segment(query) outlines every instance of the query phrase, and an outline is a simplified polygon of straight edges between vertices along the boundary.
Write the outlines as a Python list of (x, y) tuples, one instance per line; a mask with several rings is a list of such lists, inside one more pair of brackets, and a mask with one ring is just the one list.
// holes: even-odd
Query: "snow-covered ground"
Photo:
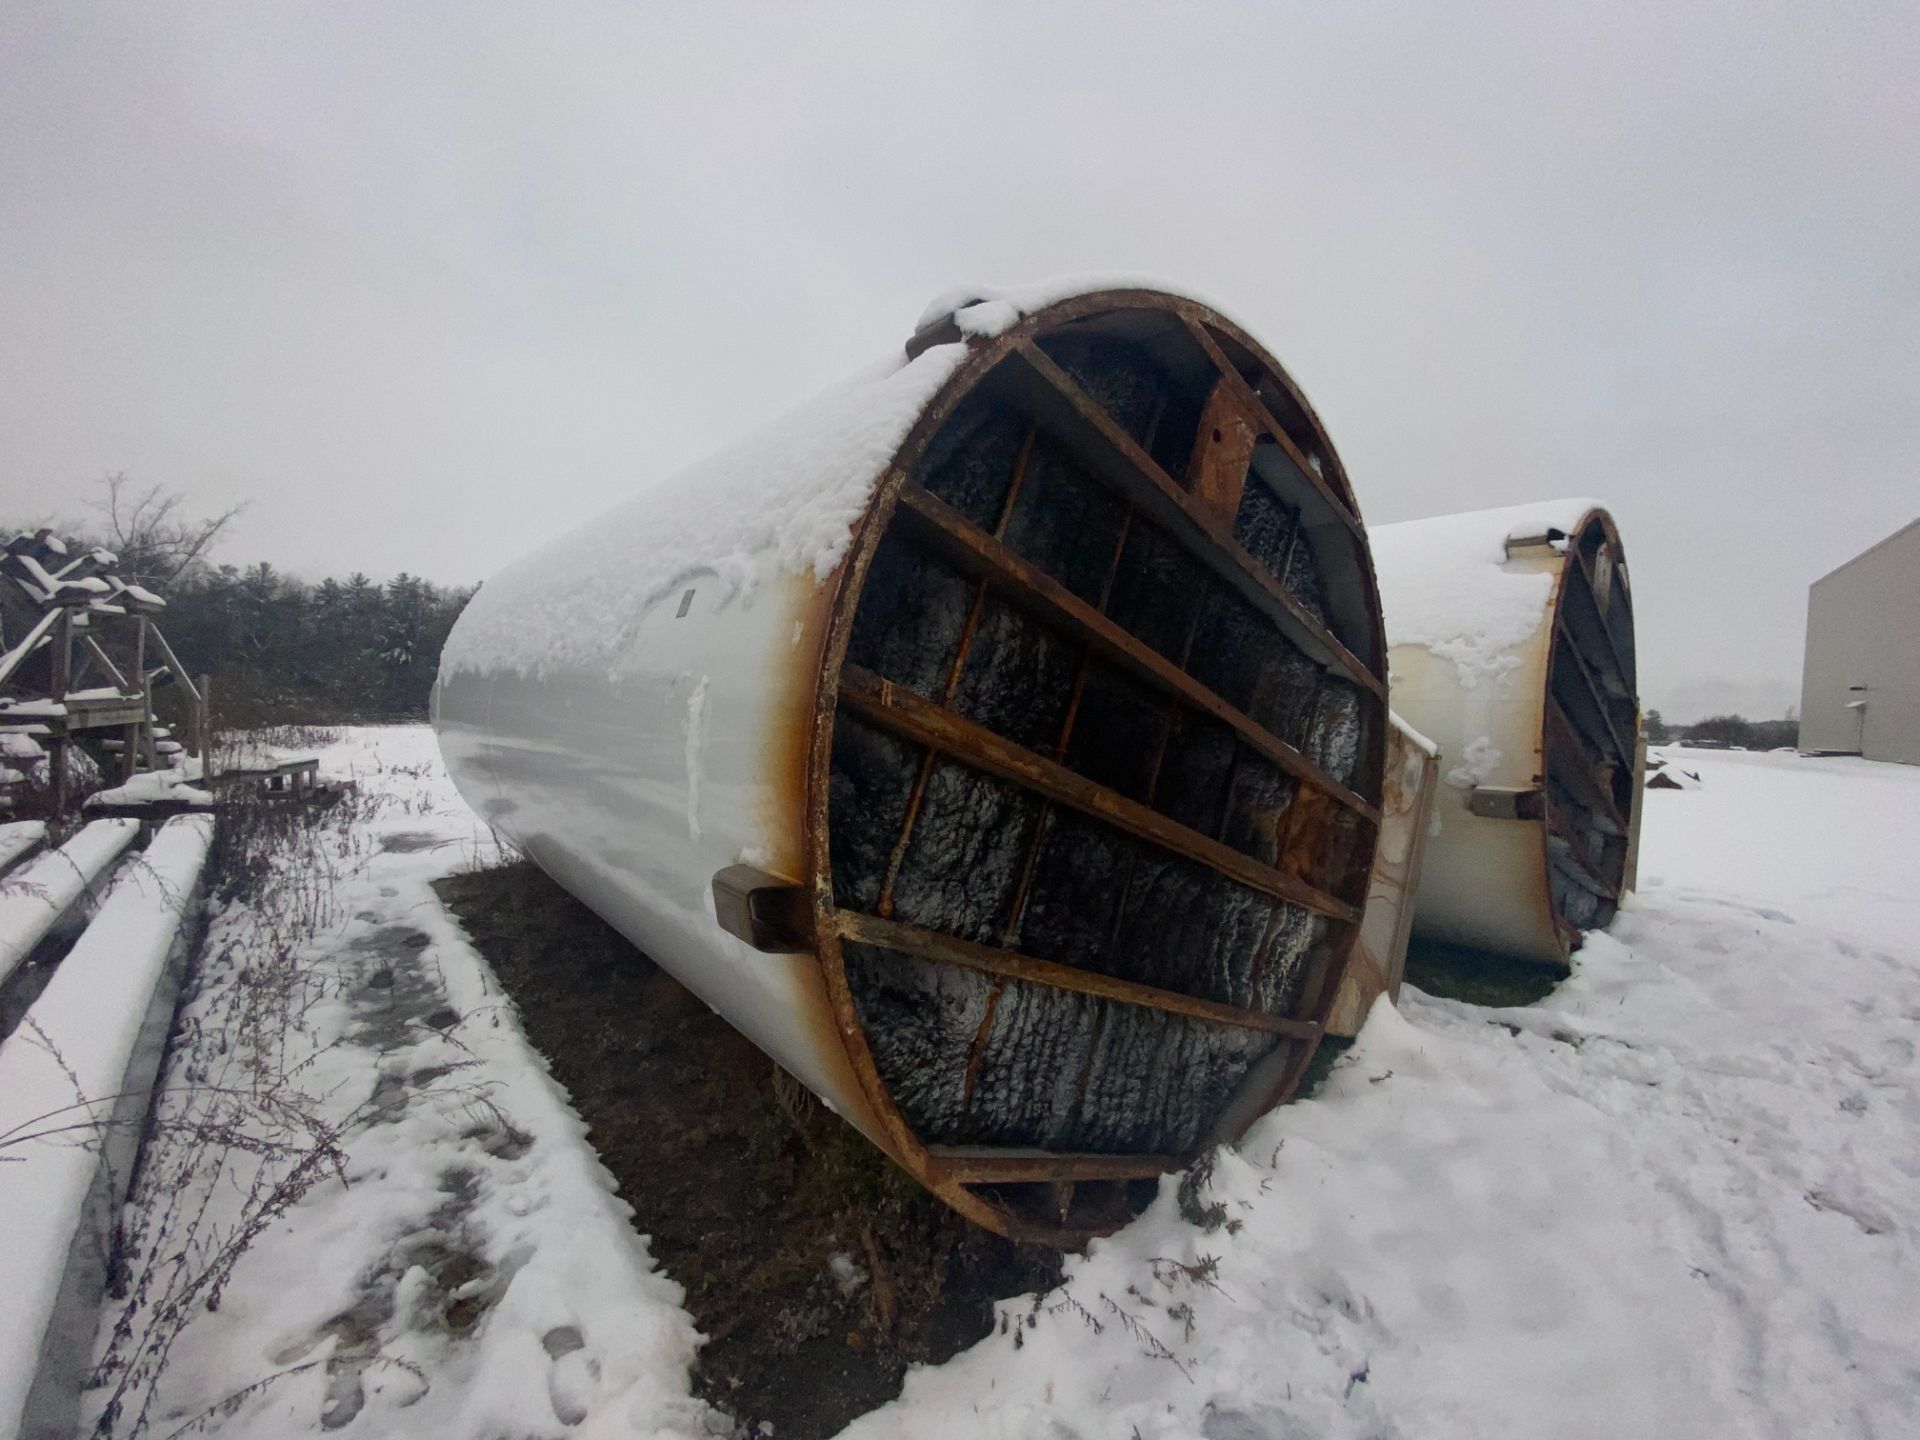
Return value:
[[(1580, 954), (1578, 973), (1539, 1005), (1498, 1012), (1406, 993), (1399, 1014), (1382, 1005), (1317, 1097), (1271, 1114), (1216, 1164), (1200, 1204), (1219, 1206), (1208, 1229), (1182, 1217), (1172, 1178), (1146, 1216), (1070, 1264), (1061, 1290), (1005, 1303), (999, 1332), (944, 1366), (915, 1372), (898, 1402), (854, 1424), (850, 1437), (1242, 1437), (1911, 1436), (1920, 1433), (1920, 944), (1920, 770), (1845, 760), (1683, 751), (1702, 788), (1649, 795), (1639, 897)], [(215, 1434), (271, 1437), (321, 1431), (385, 1437), (703, 1435), (727, 1426), (688, 1398), (687, 1367), (698, 1343), (672, 1281), (654, 1271), (572, 1114), (428, 882), (484, 853), (486, 837), (447, 785), (426, 730), (359, 730), (322, 756), (329, 773), (357, 772), (371, 813), (282, 864), (330, 866), (336, 913), (306, 927), (299, 952), (325, 984), (272, 1059), (338, 1127), (346, 1160), (252, 1239), (210, 1311), (202, 1302), (175, 1340), (150, 1418), (157, 1435), (204, 1414)], [(237, 961), (219, 959), (191, 1019), (212, 1036), (236, 1024)], [(220, 917), (216, 956), (286, 929), (251, 911)], [(245, 1176), (212, 1192), (224, 1223), (238, 1223)]]
[[(853, 1435), (1327, 1437), (1913, 1436), (1920, 1433), (1920, 944), (1920, 770), (1848, 760), (1682, 751), (1702, 789), (1649, 795), (1639, 898), (1579, 955), (1577, 974), (1540, 1005), (1500, 1012), (1407, 994), (1398, 1015), (1382, 1005), (1317, 1098), (1270, 1114), (1217, 1169), (1213, 1193), (1240, 1227), (1204, 1235), (1179, 1219), (1167, 1193), (1142, 1220), (1071, 1268), (1065, 1289), (1102, 1329), (1050, 1296), (1017, 1350), (996, 1337), (942, 1369), (910, 1377), (904, 1400), (852, 1427)], [(1148, 1329), (1174, 1358), (1150, 1359), (1120, 1310)], [(1218, 1260), (1205, 1286), (1173, 1267)]]
[[(109, 1433), (169, 1435), (184, 1426), (235, 1436), (279, 1437), (331, 1432), (384, 1437), (703, 1434), (704, 1408), (687, 1397), (697, 1338), (675, 1283), (658, 1274), (567, 1102), (523, 1037), (494, 980), (429, 887), (434, 879), (491, 857), (492, 839), (452, 791), (425, 726), (360, 729), (317, 751), (324, 776), (357, 780), (361, 795), (328, 812), (309, 843), (277, 849), (271, 903), (217, 913), (207, 942), (208, 980), (184, 1014), (187, 1055), (160, 1096), (163, 1135), (129, 1224), (154, 1283), (115, 1347), (114, 1383), (90, 1395)], [(221, 1141), (230, 1124), (282, 1148), (272, 1156)], [(196, 1236), (184, 1265), (146, 1263), (173, 1254), (189, 1227)], [(100, 1340), (109, 1347), (120, 1312), (110, 1308)]]

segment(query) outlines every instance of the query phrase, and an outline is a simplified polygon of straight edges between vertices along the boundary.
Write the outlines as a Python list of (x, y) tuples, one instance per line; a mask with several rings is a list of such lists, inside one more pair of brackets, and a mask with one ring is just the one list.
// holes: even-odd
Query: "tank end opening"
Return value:
[(1141, 309), (1079, 319), (1015, 348), (960, 399), (908, 471), (851, 616), (829, 751), (827, 824), (831, 901), (823, 916), (875, 1074), (928, 1159), (929, 1183), (963, 1208), (980, 1205), (1021, 1233), (1112, 1229), (1168, 1170), (1214, 1140), (1252, 1088), (1271, 1104), (1320, 1033), (1314, 1011), (1350, 945), (1371, 868), (1385, 727), (1384, 685), (1356, 656), (1378, 625), (1370, 568), (1327, 566), (1326, 527), (1356, 530), (1303, 468), (1261, 467), (1262, 447), (1332, 454), (1315, 428), (1294, 435), (1262, 412), (1261, 375), (1224, 374), (1189, 316)]
[(1640, 731), (1631, 598), (1618, 537), (1609, 518), (1595, 511), (1565, 540), (1566, 564), (1554, 611), (1544, 738), (1549, 896), (1554, 924), (1571, 952), (1585, 932), (1610, 924), (1626, 885)]

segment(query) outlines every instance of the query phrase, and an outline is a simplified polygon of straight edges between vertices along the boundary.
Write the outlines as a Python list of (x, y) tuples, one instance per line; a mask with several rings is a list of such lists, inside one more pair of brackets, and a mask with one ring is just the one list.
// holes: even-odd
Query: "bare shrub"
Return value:
[[(316, 1186), (345, 1182), (346, 1143), (378, 1110), (373, 1096), (346, 1111), (314, 1087), (312, 1062), (321, 1049), (309, 1026), (310, 1011), (342, 983), (337, 973), (313, 963), (313, 941), (340, 926), (339, 884), (374, 853), (365, 822), (390, 807), (412, 804), (405, 795), (352, 791), (326, 809), (241, 798), (223, 811), (209, 860), (207, 890), (215, 917), (196, 946), (113, 1260), (112, 1325), (91, 1384), (104, 1394), (93, 1433), (98, 1437), (152, 1434), (157, 1388), (180, 1336), (198, 1315), (219, 1309), (235, 1267), (256, 1239)], [(202, 1428), (260, 1386), (303, 1371), (297, 1366), (259, 1380), (182, 1428)], [(471, 1106), (491, 1107), (483, 1086), (450, 1087)]]

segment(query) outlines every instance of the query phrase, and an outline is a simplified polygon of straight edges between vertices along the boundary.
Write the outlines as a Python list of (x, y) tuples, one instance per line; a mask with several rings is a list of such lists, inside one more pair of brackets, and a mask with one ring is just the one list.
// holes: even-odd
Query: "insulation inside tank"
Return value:
[(1603, 926), (1612, 920), (1623, 888), (1638, 738), (1638, 705), (1633, 644), (1633, 617), (1623, 561), (1608, 529), (1596, 516), (1567, 541), (1567, 562), (1555, 614), (1548, 682), (1546, 756), (1549, 883), (1556, 921), (1566, 935)]
[[(1372, 791), (1384, 706), (1338, 666), (1308, 652), (1235, 581), (1232, 564), (1256, 565), (1310, 616), (1326, 621), (1329, 591), (1361, 583), (1350, 570), (1329, 578), (1302, 512), (1313, 497), (1264, 482), (1256, 465), (1218, 527), (1251, 562), (1213, 552), (1149, 514), (1012, 387), (983, 383), (964, 397), (923, 451), (891, 527), (877, 544), (851, 625), (833, 737), (827, 822), (834, 908), (1140, 988), (1127, 998), (948, 963), (936, 945), (843, 944), (844, 971), (875, 1068), (905, 1120), (926, 1144), (1101, 1154), (1181, 1155), (1200, 1143), (1253, 1064), (1299, 1042), (1257, 1022), (1302, 1015), (1328, 958), (1346, 947), (1371, 856), (1372, 824), (1354, 790)], [(1039, 348), (1166, 474), (1180, 480), (1198, 465), (1201, 420), (1218, 374), (1196, 350), (1089, 327), (1039, 338)], [(901, 724), (871, 697), (909, 691), (927, 729)], [(1254, 1017), (1240, 1023), (1155, 1002), (1153, 995), (1202, 1001)], [(1043, 594), (1048, 581), (1110, 624), (1106, 633)]]

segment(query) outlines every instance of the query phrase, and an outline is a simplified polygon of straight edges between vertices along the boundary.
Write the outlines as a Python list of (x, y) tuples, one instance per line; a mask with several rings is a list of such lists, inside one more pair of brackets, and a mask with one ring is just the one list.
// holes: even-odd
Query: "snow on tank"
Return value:
[(1141, 282), (1077, 282), (943, 296), (898, 356), (865, 372), (488, 580), (449, 637), (435, 696), (436, 723), (455, 783), (481, 814), (947, 1202), (1001, 1233), (1071, 1242), (1123, 1223), (1155, 1179), (1291, 1093), (1316, 1047), (1354, 937), (1374, 852), (1386, 731), (1383, 636), (1365, 534), (1339, 457), (1291, 378), (1242, 328), (1202, 301)]
[(1592, 499), (1563, 499), (1373, 527), (1368, 531), (1385, 614), (1394, 708), (1441, 747), (1443, 775), (1413, 916), (1418, 939), (1536, 961), (1565, 971), (1583, 932), (1607, 925), (1632, 881), (1632, 853), (1640, 800), (1640, 727), (1631, 590), (1620, 538), (1611, 515)]

